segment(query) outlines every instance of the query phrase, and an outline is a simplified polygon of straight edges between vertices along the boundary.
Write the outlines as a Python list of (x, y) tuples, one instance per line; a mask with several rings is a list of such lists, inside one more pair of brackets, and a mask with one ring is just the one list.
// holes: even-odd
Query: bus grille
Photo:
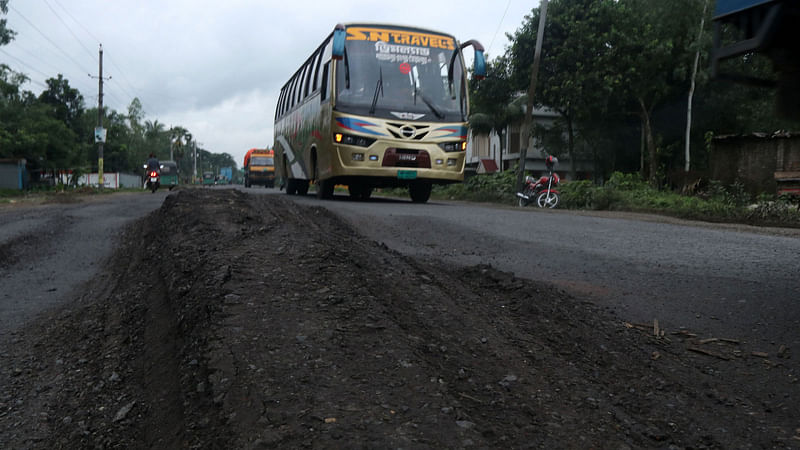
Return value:
[(396, 139), (413, 140), (421, 140), (430, 132), (430, 126), (426, 125), (417, 125), (397, 123), (387, 123), (387, 129)]
[(423, 150), (400, 149), (390, 148), (385, 151), (382, 163), (383, 167), (425, 168), (431, 168), (431, 161), (428, 152)]

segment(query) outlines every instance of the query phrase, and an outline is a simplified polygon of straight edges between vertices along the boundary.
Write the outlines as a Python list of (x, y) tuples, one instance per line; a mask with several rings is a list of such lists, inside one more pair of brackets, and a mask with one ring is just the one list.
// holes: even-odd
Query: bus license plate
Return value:
[(417, 178), (417, 171), (407, 170), (399, 170), (398, 173), (398, 179), (407, 180), (412, 180)]

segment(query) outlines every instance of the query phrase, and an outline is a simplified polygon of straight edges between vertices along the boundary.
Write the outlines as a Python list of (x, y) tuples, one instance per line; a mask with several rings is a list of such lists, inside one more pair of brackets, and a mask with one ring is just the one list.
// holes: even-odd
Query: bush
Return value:
[(570, 209), (592, 209), (596, 210), (609, 209), (613, 201), (613, 196), (611, 190), (594, 185), (591, 181), (583, 180), (563, 183), (559, 188), (559, 192), (561, 192), (561, 205)]
[(711, 180), (709, 183), (708, 193), (707, 193), (709, 200), (716, 201), (732, 206), (745, 206), (749, 204), (751, 200), (751, 196), (746, 192), (743, 184), (738, 181), (726, 187), (718, 180)]
[(641, 190), (649, 189), (650, 188), (647, 182), (637, 173), (631, 173), (627, 174), (619, 172), (613, 172), (606, 184), (607, 188), (626, 191)]

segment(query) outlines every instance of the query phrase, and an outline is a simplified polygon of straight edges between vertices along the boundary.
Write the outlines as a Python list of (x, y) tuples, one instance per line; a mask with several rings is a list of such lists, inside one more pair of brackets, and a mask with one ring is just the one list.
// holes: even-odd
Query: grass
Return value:
[[(767, 226), (800, 228), (800, 212), (797, 199), (787, 198), (777, 198), (763, 194), (757, 198), (752, 198), (739, 183), (724, 187), (720, 182), (711, 181), (707, 189), (694, 195), (684, 195), (668, 190), (653, 189), (637, 174), (614, 173), (604, 186), (597, 186), (589, 181), (562, 182), (559, 188), (561, 195), (560, 208), (584, 210), (603, 210), (654, 213), (685, 219)], [(470, 178), (463, 183), (435, 187), (431, 197), (436, 199), (459, 200), (513, 204), (517, 203), (515, 192), (516, 176), (513, 170), (489, 175), (478, 175)]]

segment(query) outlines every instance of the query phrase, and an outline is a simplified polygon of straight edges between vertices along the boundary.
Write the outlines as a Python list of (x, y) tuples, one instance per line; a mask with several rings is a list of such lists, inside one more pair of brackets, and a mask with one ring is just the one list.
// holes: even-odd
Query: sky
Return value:
[[(459, 1), (424, 0), (386, 1), (344, 0), (336, 3), (311, 0), (9, 0), (6, 25), (18, 34), (10, 44), (0, 47), (0, 61), (32, 78), (23, 88), (38, 94), (46, 87), (45, 80), (61, 74), (84, 96), (87, 108), (97, 104), (100, 43), (103, 48), (103, 76), (112, 78), (104, 82), (104, 105), (123, 114), (136, 96), (142, 103), (146, 120), (162, 122), (167, 128), (181, 125), (190, 131), (201, 148), (216, 153), (229, 153), (240, 167), (247, 149), (272, 147), (274, 111), (280, 88), (338, 23), (358, 22), (385, 23), (417, 26), (449, 33), (462, 42), (475, 38), (484, 45), (489, 59), (502, 54), (509, 43), (506, 34), (518, 29), (539, 0)], [(472, 51), (464, 52), (470, 65)]]

